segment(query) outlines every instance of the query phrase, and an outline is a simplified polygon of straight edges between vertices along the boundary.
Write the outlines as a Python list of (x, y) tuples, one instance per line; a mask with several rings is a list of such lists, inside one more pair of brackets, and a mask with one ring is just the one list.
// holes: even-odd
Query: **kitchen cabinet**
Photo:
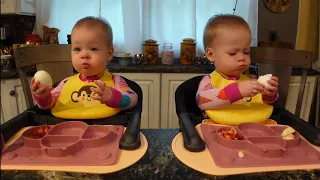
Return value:
[(1, 80), (1, 120), (2, 118), (1, 123), (11, 119), (26, 110), (27, 108), (24, 94), (20, 79), (10, 79), (8, 80)]
[(141, 87), (143, 94), (143, 105), (141, 117), (141, 128), (159, 128), (160, 122), (160, 73), (120, 73), (117, 75), (120, 75), (137, 83)]
[[(175, 92), (179, 85), (191, 78), (196, 76), (205, 75), (203, 74), (195, 74), (175, 73), (163, 73), (161, 77), (161, 128), (178, 128), (179, 126), (178, 118), (176, 114), (175, 101)], [(196, 98), (194, 97), (189, 97), (192, 98)]]
[(30, 15), (34, 15), (36, 12), (36, 7), (35, 9), (36, 4), (35, 0), (1, 0), (1, 14), (13, 14)]
[[(308, 76), (306, 82), (302, 103), (300, 114), (300, 118), (305, 120), (306, 121), (310, 120), (309, 119), (310, 111), (313, 99), (315, 94), (316, 80), (316, 76)], [(298, 97), (299, 90), (301, 78), (301, 76), (292, 76), (290, 81), (288, 93), (287, 97), (286, 106), (285, 108), (289, 111), (294, 114), (295, 113), (296, 105)]]

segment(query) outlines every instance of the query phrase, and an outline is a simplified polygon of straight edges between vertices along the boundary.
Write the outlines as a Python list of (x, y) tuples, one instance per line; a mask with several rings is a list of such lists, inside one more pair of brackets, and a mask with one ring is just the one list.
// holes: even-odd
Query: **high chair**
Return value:
[[(17, 48), (14, 52), (14, 56), (22, 84), (27, 104), (28, 109), (12, 119), (1, 125), (1, 131), (5, 141), (6, 141), (19, 131), (21, 128), (29, 126), (35, 126), (44, 124), (53, 125), (70, 120), (63, 119), (54, 117), (49, 110), (41, 110), (36, 106), (34, 105), (29, 84), (26, 73), (30, 65), (37, 65), (37, 70), (46, 70), (51, 75), (53, 80), (55, 83), (53, 87), (57, 86), (60, 81), (65, 78), (74, 74), (71, 62), (71, 45), (55, 45), (46, 45), (31, 47)], [(131, 109), (122, 111), (112, 117), (101, 119), (92, 119), (80, 120), (74, 119), (71, 121), (82, 121), (90, 125), (98, 124), (101, 125), (122, 125), (127, 128), (120, 141), (120, 148), (127, 150), (134, 150), (140, 147), (141, 143), (140, 138), (140, 130), (143, 94), (140, 86), (136, 83), (123, 77), (129, 86), (138, 96), (138, 101), (136, 106)]]
[[(275, 120), (279, 124), (289, 125), (296, 130), (311, 143), (320, 147), (320, 129), (313, 126), (299, 117), (301, 105), (307, 73), (307, 68), (311, 68), (311, 59), (312, 53), (308, 52), (288, 49), (274, 48), (267, 48), (252, 48), (251, 51), (252, 62), (261, 63), (271, 63), (276, 64), (275, 66), (269, 65), (269, 67), (277, 69), (278, 71), (275, 70), (271, 71), (273, 75), (279, 77), (279, 93), (280, 99), (274, 105), (272, 116), (269, 118)], [(198, 76), (190, 79), (181, 84), (177, 89), (175, 93), (176, 111), (179, 120), (180, 130), (182, 134), (184, 146), (188, 151), (195, 152), (202, 152), (205, 148), (205, 144), (194, 126), (201, 123), (204, 118), (201, 111), (196, 104), (195, 96), (200, 82), (203, 76)], [(292, 66), (303, 68), (303, 71), (300, 86), (296, 111), (296, 116), (284, 108), (290, 79)], [(267, 65), (259, 64), (259, 74), (266, 74), (268, 69)], [(285, 67), (285, 69), (280, 69)]]

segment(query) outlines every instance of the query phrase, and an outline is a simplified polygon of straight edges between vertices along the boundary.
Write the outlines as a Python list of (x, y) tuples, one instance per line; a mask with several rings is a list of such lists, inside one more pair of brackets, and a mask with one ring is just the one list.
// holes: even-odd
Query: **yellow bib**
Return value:
[[(238, 101), (233, 103), (226, 107), (220, 109), (212, 110), (205, 110), (206, 114), (214, 121), (221, 124), (230, 125), (237, 125), (241, 123), (248, 122), (260, 123), (268, 119), (271, 115), (273, 110), (273, 106), (264, 103), (262, 99), (262, 94), (258, 94), (251, 98), (244, 98)], [(250, 78), (246, 76), (241, 74), (238, 80), (227, 80), (223, 78), (220, 74), (215, 71), (213, 71), (210, 75), (212, 86), (215, 88), (221, 88), (226, 86), (232, 83), (236, 82), (238, 83), (242, 81), (249, 80)]]
[[(91, 97), (93, 93), (90, 88), (98, 86), (93, 82), (85, 82), (80, 80), (79, 73), (69, 78), (63, 88), (58, 99), (55, 104), (55, 106), (51, 109), (51, 113), (56, 117), (66, 119), (96, 119), (109, 117), (116, 114), (121, 111), (116, 108), (109, 107), (97, 100), (92, 99)], [(106, 85), (113, 88), (114, 84), (112, 79), (112, 75), (107, 71), (106, 71), (101, 79)]]

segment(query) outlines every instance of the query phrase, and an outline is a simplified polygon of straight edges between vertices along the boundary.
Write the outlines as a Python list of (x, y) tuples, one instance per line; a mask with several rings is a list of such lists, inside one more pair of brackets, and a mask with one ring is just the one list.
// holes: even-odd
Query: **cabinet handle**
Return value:
[(17, 93), (13, 90), (10, 91), (10, 96), (13, 96)]

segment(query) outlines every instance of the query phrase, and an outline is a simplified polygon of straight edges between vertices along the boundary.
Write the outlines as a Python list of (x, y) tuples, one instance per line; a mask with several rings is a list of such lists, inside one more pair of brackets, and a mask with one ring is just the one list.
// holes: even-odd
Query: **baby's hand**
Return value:
[(246, 81), (240, 82), (238, 85), (239, 90), (241, 95), (243, 96), (241, 97), (252, 97), (256, 95), (264, 90), (264, 85), (263, 85), (255, 80), (248, 80)]
[(39, 81), (35, 81), (35, 80), (34, 76), (31, 81), (31, 90), (34, 95), (40, 98), (44, 98), (50, 93), (53, 88), (48, 85), (41, 85)]
[(267, 96), (271, 96), (272, 97), (276, 95), (278, 91), (278, 78), (274, 76), (272, 76), (268, 82), (270, 86), (266, 86), (263, 91), (263, 94)]
[(95, 82), (94, 80), (95, 84), (99, 87), (95, 88), (91, 88), (91, 89), (94, 93), (92, 97), (93, 99), (98, 100), (102, 103), (104, 104), (108, 102), (110, 100), (112, 93), (112, 89), (110, 87), (106, 86), (104, 82), (100, 80), (96, 80)]

